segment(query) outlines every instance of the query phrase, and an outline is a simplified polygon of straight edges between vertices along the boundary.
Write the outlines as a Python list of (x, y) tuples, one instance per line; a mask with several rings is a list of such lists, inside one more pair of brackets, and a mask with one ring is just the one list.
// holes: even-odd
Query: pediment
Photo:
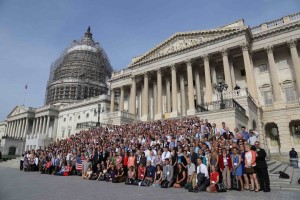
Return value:
[(8, 116), (8, 117), (12, 117), (23, 113), (26, 113), (28, 109), (26, 107), (22, 106), (16, 106), (10, 113)]
[(140, 56), (133, 58), (131, 63), (129, 67), (162, 57), (186, 50), (193, 47), (200, 45), (207, 42), (212, 41), (230, 34), (237, 32), (241, 30), (245, 30), (247, 28), (243, 24), (240, 26), (226, 26), (216, 29), (201, 31), (183, 32), (177, 33), (172, 36), (151, 50)]

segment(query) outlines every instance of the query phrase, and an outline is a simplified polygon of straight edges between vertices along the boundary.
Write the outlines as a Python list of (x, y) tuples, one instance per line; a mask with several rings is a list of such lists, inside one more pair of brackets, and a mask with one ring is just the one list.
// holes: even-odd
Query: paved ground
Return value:
[(230, 191), (226, 193), (220, 193), (210, 194), (205, 192), (203, 193), (190, 193), (182, 189), (166, 189), (147, 187), (127, 186), (123, 184), (115, 184), (103, 182), (83, 180), (79, 177), (75, 176), (63, 177), (59, 177), (51, 175), (42, 175), (36, 172), (21, 172), (15, 169), (0, 167), (0, 200), (22, 200), (26, 199), (35, 200), (65, 200), (69, 199), (76, 200), (93, 200), (98, 199), (117, 200), (146, 199), (144, 200), (163, 199), (185, 200), (192, 199), (215, 199), (219, 200), (224, 199), (261, 199), (265, 200), (288, 199), (299, 199), (300, 192), (293, 192), (274, 190), (270, 193), (258, 192), (260, 193), (255, 193), (247, 191), (242, 192)]

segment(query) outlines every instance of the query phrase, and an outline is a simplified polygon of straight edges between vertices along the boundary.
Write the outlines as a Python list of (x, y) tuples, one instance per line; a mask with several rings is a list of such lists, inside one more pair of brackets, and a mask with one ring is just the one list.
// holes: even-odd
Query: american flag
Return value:
[(76, 161), (76, 170), (82, 171), (83, 165), (83, 161), (87, 160), (86, 159), (85, 157), (82, 157)]

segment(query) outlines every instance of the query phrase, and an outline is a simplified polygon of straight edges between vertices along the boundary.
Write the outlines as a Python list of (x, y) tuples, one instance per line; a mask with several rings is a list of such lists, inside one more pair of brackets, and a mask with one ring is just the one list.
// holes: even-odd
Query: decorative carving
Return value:
[(131, 77), (130, 77), (132, 81), (132, 82), (136, 82), (136, 78), (137, 79), (135, 75), (131, 75)]
[(295, 48), (297, 44), (297, 40), (296, 39), (292, 39), (288, 41), (287, 42), (290, 48)]
[(270, 45), (264, 48), (267, 54), (269, 54), (273, 53), (273, 47), (274, 46)]
[(221, 51), (222, 57), (228, 56), (229, 52), (228, 49), (222, 49)]
[(185, 62), (187, 66), (192, 66), (193, 61), (191, 60), (193, 59), (187, 59)]
[(161, 76), (161, 68), (160, 68), (156, 70), (158, 75), (159, 73)]
[(209, 61), (209, 54), (204, 54), (201, 56), (204, 61)]
[(240, 45), (240, 46), (243, 52), (244, 51), (248, 51), (249, 49), (249, 44), (245, 42)]
[(171, 70), (175, 70), (176, 72), (176, 64), (172, 64), (170, 65), (171, 69)]

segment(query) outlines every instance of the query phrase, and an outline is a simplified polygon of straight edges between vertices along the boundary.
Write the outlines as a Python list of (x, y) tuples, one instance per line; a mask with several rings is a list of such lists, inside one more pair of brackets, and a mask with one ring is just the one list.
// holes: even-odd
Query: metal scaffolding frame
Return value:
[(99, 43), (94, 41), (89, 27), (83, 38), (79, 41), (74, 40), (69, 47), (65, 49), (58, 59), (55, 60), (51, 65), (49, 79), (47, 83), (45, 98), (45, 104), (68, 103), (96, 96), (107, 93), (108, 89), (107, 85), (107, 81), (110, 77), (113, 70), (109, 60), (104, 50)]

